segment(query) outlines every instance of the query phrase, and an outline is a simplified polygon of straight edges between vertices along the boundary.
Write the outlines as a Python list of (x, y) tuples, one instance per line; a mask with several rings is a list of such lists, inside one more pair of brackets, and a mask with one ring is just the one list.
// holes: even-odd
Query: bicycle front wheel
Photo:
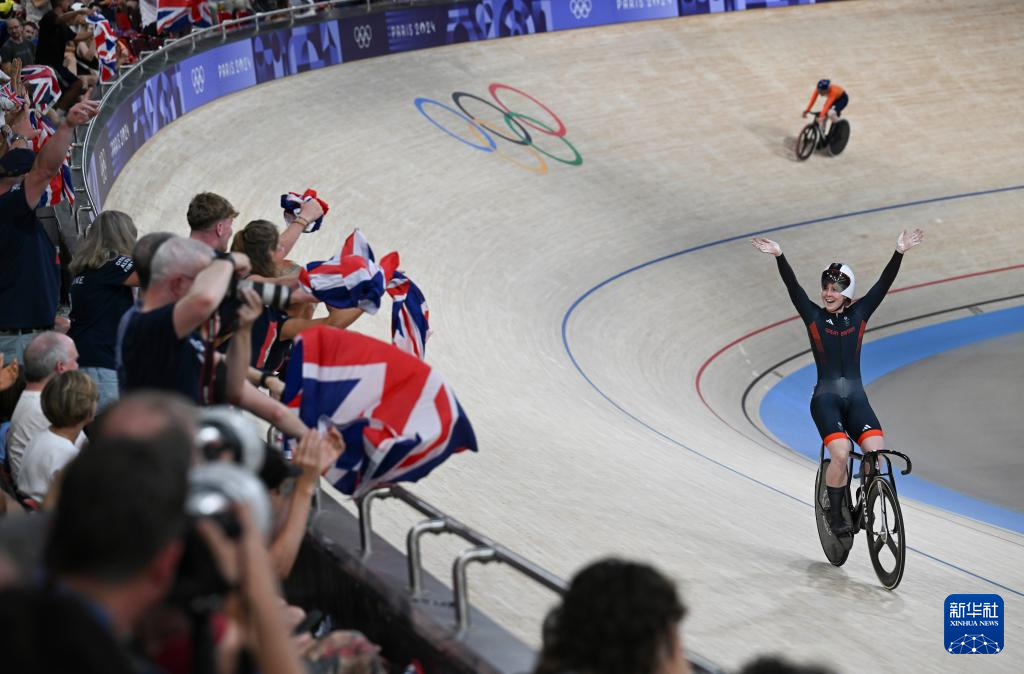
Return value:
[(876, 478), (870, 484), (866, 501), (866, 537), (871, 561), (877, 576), (884, 587), (889, 590), (895, 589), (901, 581), (904, 572), (906, 553), (906, 546), (904, 522), (900, 506), (894, 490), (885, 478)]
[(797, 140), (796, 149), (796, 153), (797, 159), (802, 161), (807, 159), (814, 151), (817, 145), (819, 138), (819, 130), (815, 121), (803, 128)]

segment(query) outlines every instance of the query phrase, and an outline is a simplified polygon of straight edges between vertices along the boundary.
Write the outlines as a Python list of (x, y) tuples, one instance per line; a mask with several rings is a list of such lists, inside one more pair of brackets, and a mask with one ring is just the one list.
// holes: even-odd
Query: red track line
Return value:
[[(708, 410), (723, 423), (732, 428), (732, 426), (715, 411), (706, 400), (701, 389), (701, 381), (703, 374), (709, 365), (723, 353), (740, 343), (756, 335), (797, 319), (797, 314), (754, 330), (726, 344), (709, 357), (700, 367), (695, 379), (695, 385), (699, 398)], [(891, 290), (890, 293), (897, 293), (970, 278), (1024, 268), (1024, 264), (1018, 264), (999, 268), (954, 276), (930, 281)]]

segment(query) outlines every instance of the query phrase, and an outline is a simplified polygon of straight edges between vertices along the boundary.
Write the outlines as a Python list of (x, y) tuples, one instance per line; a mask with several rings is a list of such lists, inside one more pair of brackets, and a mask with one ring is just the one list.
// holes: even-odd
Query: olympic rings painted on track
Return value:
[(469, 98), (479, 101), (495, 110), (504, 117), (506, 122), (509, 122), (509, 118), (505, 115), (508, 111), (489, 101), (481, 97), (461, 91), (452, 93), (452, 98), (458, 108), (468, 117), (476, 121), (479, 125), (499, 138), (518, 145), (530, 145), (532, 141), (528, 131), (521, 124), (517, 124), (522, 132), (517, 139), (506, 136), (475, 118), (465, 107), (462, 103), (461, 98)]
[[(546, 105), (531, 95), (517, 88), (501, 83), (493, 83), (488, 86), (493, 102), (477, 95), (460, 91), (452, 92), (451, 97), (455, 107), (430, 98), (420, 97), (415, 99), (414, 104), (419, 111), (429, 122), (449, 136), (476, 150), (494, 154), (522, 169), (541, 175), (548, 172), (548, 165), (545, 158), (572, 166), (580, 166), (583, 162), (582, 155), (566, 137), (567, 129), (563, 121)], [(473, 101), (489, 108), (501, 116), (512, 135), (482, 121), (467, 108), (466, 101)], [(425, 110), (427, 104), (440, 108), (457, 117), (468, 126), (471, 136), (454, 131)], [(542, 111), (541, 118), (513, 110), (499, 96), (499, 92), (513, 93), (527, 100)], [(572, 158), (566, 159), (555, 155), (537, 146), (534, 140), (544, 136), (559, 139), (572, 153)], [(494, 137), (521, 147), (533, 157), (533, 163), (525, 163), (514, 158), (499, 148)]]
[(507, 112), (512, 112), (498, 97), (496, 92), (500, 89), (504, 89), (518, 94), (530, 100), (542, 109), (556, 121), (558, 125), (558, 129), (542, 128), (539, 126), (530, 125), (533, 129), (547, 133), (553, 133), (554, 136), (564, 137), (567, 132), (565, 125), (557, 115), (546, 106), (538, 100), (530, 95), (518, 89), (504, 84), (496, 83), (492, 83), (489, 87), (489, 92), (501, 108)]
[[(552, 159), (568, 165), (581, 165), (583, 160), (581, 155), (578, 151), (564, 136), (556, 134), (554, 129), (546, 128), (549, 132), (563, 142), (574, 154), (573, 160), (566, 160), (551, 154), (540, 148), (531, 144), (534, 149), (544, 155)], [(538, 120), (516, 112), (508, 112), (506, 119), (511, 127), (511, 123), (516, 119), (521, 119), (531, 126), (538, 125), (544, 128), (544, 124)]]
[[(417, 109), (425, 116), (428, 121), (448, 135), (465, 144), (475, 149), (487, 152), (494, 152), (497, 148), (496, 144), (487, 132), (475, 121), (454, 108), (434, 100), (420, 97), (414, 100)], [(439, 123), (424, 111), (423, 106), (428, 103), (444, 109), (465, 120), (475, 130), (482, 141), (489, 143), (488, 147), (474, 144), (466, 140), (461, 136), (451, 131)]]

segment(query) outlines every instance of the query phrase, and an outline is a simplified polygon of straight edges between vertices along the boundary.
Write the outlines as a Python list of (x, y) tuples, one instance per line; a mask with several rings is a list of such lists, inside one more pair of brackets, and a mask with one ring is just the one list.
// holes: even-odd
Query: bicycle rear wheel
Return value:
[(829, 142), (829, 151), (832, 156), (838, 156), (845, 148), (849, 139), (850, 131), (850, 126), (848, 121), (840, 119), (834, 124), (831, 132)]
[(815, 480), (815, 498), (814, 503), (816, 524), (820, 542), (826, 558), (835, 566), (842, 566), (847, 559), (852, 545), (853, 535), (847, 535), (837, 537), (832, 533), (830, 523), (829, 503), (824, 476), (831, 459), (824, 459), (820, 465)]
[(894, 490), (885, 478), (876, 478), (870, 484), (866, 501), (866, 539), (872, 564), (879, 580), (886, 589), (893, 590), (900, 584), (904, 572), (906, 553), (905, 528), (900, 506)]
[(816, 123), (812, 122), (804, 127), (798, 137), (796, 145), (796, 153), (797, 159), (802, 161), (807, 159), (814, 151), (817, 145), (819, 138), (819, 130)]

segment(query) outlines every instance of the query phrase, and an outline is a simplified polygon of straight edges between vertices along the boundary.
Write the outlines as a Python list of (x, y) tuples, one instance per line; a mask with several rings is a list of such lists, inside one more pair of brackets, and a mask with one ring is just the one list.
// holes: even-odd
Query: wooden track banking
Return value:
[[(1006, 646), (1024, 644), (1024, 541), (1021, 536), (915, 503), (904, 504), (911, 553), (903, 583), (894, 594), (880, 589), (860, 540), (842, 569), (830, 567), (819, 550), (810, 503), (815, 466), (766, 439), (743, 418), (739, 397), (761, 370), (807, 345), (801, 326), (791, 322), (726, 351), (702, 372), (703, 404), (694, 385), (699, 368), (720, 348), (751, 331), (794, 314), (771, 261), (744, 240), (752, 232), (839, 214), (1024, 184), (1024, 92), (1016, 85), (1024, 60), (1024, 4), (1011, 0), (854, 2), (644, 23), (455, 46), (348, 64), (278, 81), (210, 104), (163, 130), (137, 154), (112, 190), (107, 206), (131, 213), (142, 230), (186, 231), (185, 208), (192, 193), (208, 189), (227, 196), (241, 212), (236, 228), (256, 217), (277, 218), (280, 192), (315, 186), (333, 207), (323, 231), (302, 238), (293, 257), (302, 261), (330, 257), (352, 226), (361, 226), (378, 252), (399, 249), (405, 270), (425, 289), (435, 323), (427, 359), (450, 378), (479, 435), (481, 454), (455, 457), (414, 491), (562, 576), (600, 555), (619, 554), (650, 560), (679, 580), (691, 613), (684, 626), (688, 646), (730, 668), (763, 651), (827, 663), (847, 672), (1019, 671), (1019, 657), (954, 658), (943, 651), (943, 599), (951, 593), (999, 593), (1007, 603)], [(821, 265), (838, 258), (854, 266), (865, 291), (887, 260), (900, 228), (921, 226), (928, 240), (905, 260), (898, 287), (1013, 265), (1024, 260), (1020, 237), (1024, 191), (1016, 190), (814, 223), (774, 233), (811, 293)], [(539, 177), (445, 136), (417, 113), (412, 100), (421, 96), (447, 102), (456, 89), (486, 97), (491, 81), (528, 91), (558, 113), (585, 162), (577, 168), (555, 163)], [(794, 162), (791, 149), (811, 87), (826, 75), (850, 91), (851, 141), (843, 157)], [(472, 570), (473, 600), (534, 644), (551, 598), (498, 567)], [(879, 323), (1009, 295), (1024, 285), (1020, 268), (891, 296), (875, 315)], [(413, 517), (394, 505), (380, 504), (374, 518), (399, 543)], [(449, 578), (442, 551), (460, 549), (458, 543), (431, 539), (424, 548), (430, 570)], [(644, 267), (582, 295), (620, 272), (671, 253), (738, 237)], [(387, 338), (387, 311), (360, 321), (359, 329)], [(869, 628), (871, 647), (856, 647), (850, 632)], [(905, 411), (879, 410), (883, 423), (896, 424)], [(518, 111), (543, 114), (510, 94)], [(564, 153), (563, 145), (537, 140), (545, 150)]]

